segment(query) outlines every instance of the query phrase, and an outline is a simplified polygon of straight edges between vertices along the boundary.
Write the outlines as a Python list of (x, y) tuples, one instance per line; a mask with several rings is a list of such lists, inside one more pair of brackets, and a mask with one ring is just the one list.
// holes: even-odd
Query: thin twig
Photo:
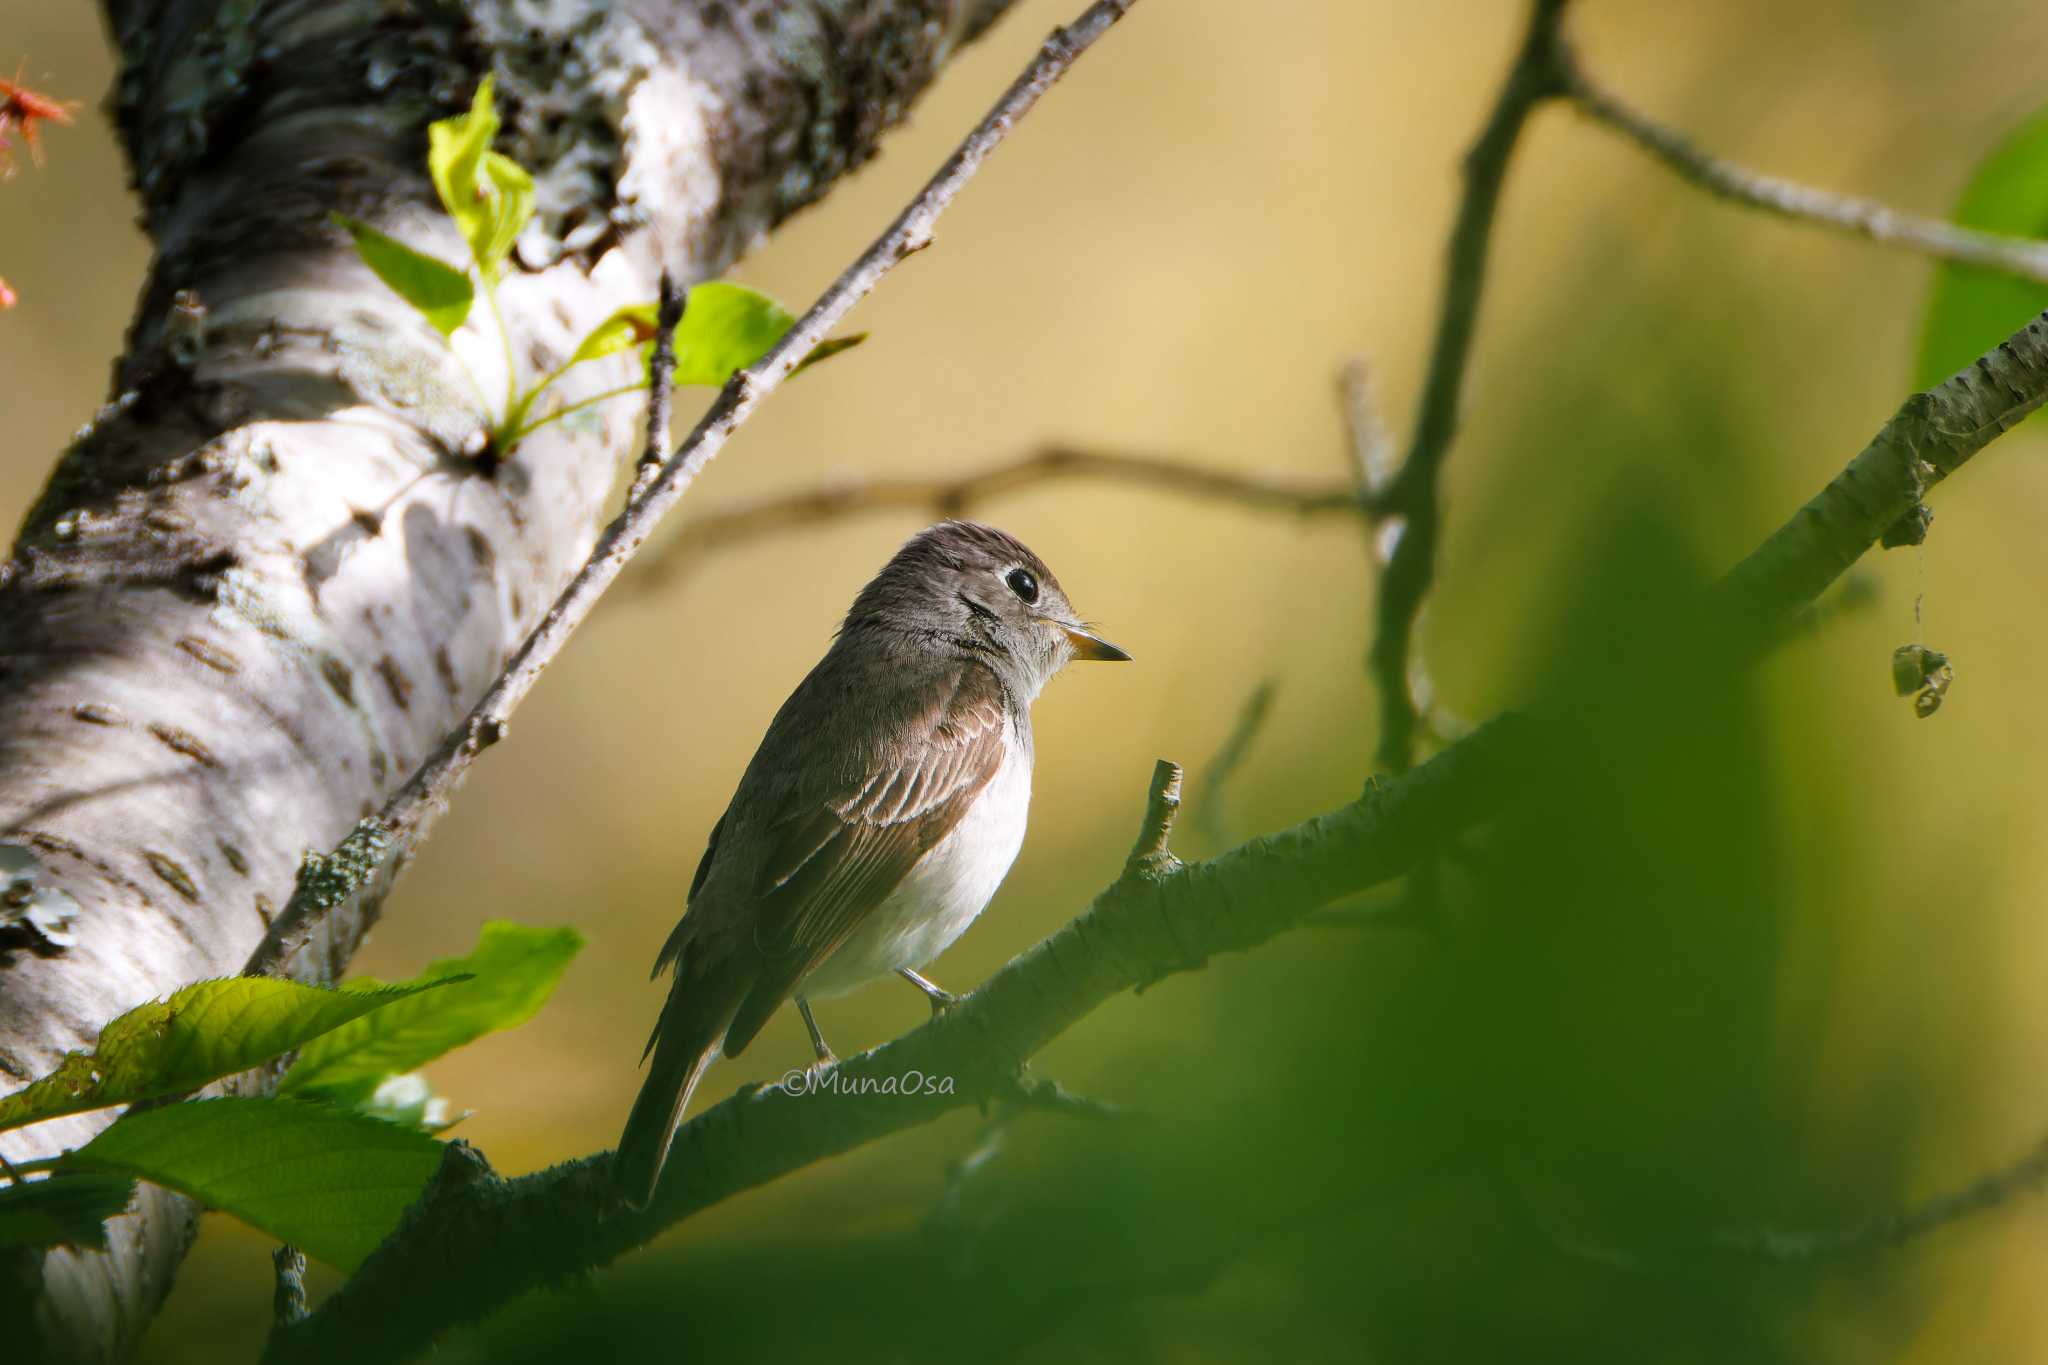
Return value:
[(1145, 871), (1159, 863), (1173, 860), (1168, 846), (1181, 803), (1183, 771), (1180, 765), (1162, 758), (1156, 763), (1148, 794), (1146, 811), (1139, 835), (1127, 860), (1126, 873)]
[(274, 1250), (272, 1256), (275, 1275), (273, 1302), (273, 1327), (289, 1327), (306, 1317), (308, 1312), (307, 1295), (304, 1277), (308, 1261), (304, 1253), (290, 1244), (282, 1244)]
[(708, 553), (735, 543), (863, 512), (907, 509), (944, 517), (965, 515), (981, 503), (1038, 484), (1069, 478), (1087, 478), (1126, 483), (1297, 515), (1356, 514), (1361, 510), (1357, 492), (1343, 485), (1297, 482), (1210, 468), (1171, 457), (1120, 453), (1053, 445), (958, 476), (890, 479), (856, 478), (736, 505), (687, 521), (677, 539), (646, 558), (634, 577), (634, 587), (645, 589), (667, 583)]
[(386, 883), (483, 749), (503, 738), (511, 714), (655, 528), (734, 433), (841, 319), (897, 265), (930, 243), (937, 220), (1016, 124), (1092, 43), (1124, 16), (1136, 0), (1097, 0), (1068, 28), (1055, 30), (1024, 71), (899, 216), (758, 363), (734, 375), (688, 437), (605, 531), (588, 558), (465, 720), (353, 836), (354, 850), (339, 897), (329, 860), (315, 860), (245, 968), (252, 975), (278, 971), (324, 926), (335, 906), (366, 885)]
[(1204, 771), (1201, 796), (1194, 809), (1197, 832), (1204, 846), (1212, 852), (1223, 847), (1228, 843), (1228, 822), (1225, 815), (1225, 795), (1229, 782), (1243, 762), (1269, 711), (1276, 688), (1275, 680), (1268, 678), (1260, 682), (1247, 697), (1231, 730)]
[(1381, 415), (1370, 366), (1364, 356), (1354, 356), (1341, 369), (1338, 381), (1348, 448), (1361, 498), (1369, 504), (1380, 496), (1394, 473), (1392, 439)]
[(1571, 102), (1585, 115), (1638, 146), (1688, 182), (1716, 196), (1769, 213), (1822, 226), (1952, 262), (1979, 267), (2038, 282), (2048, 282), (2048, 243), (1969, 229), (1948, 222), (1912, 215), (1875, 201), (1830, 192), (1747, 169), (1701, 150), (1681, 133), (1657, 123), (1587, 77), (1568, 48), (1559, 45), (1555, 72)]
[(1566, 0), (1533, 0), (1523, 43), (1485, 127), (1464, 163), (1464, 190), (1449, 242), (1442, 300), (1416, 424), (1401, 468), (1384, 490), (1383, 511), (1402, 516), (1405, 524), (1381, 577), (1369, 664), (1380, 698), (1380, 731), (1375, 761), (1382, 769), (1399, 774), (1412, 763), (1418, 712), (1410, 690), (1409, 661), (1416, 618), (1433, 581), (1439, 528), (1440, 471), (1455, 432), (1484, 283), (1493, 223), (1508, 165), (1523, 125), (1537, 104), (1560, 93), (1554, 49)]
[(669, 270), (664, 269), (660, 276), (654, 344), (649, 361), (649, 391), (645, 450), (636, 468), (633, 486), (628, 495), (629, 503), (657, 476), (670, 446), (670, 418), (675, 360), (674, 338), (684, 312), (686, 299)]
[(1778, 1262), (1808, 1263), (1897, 1246), (1969, 1216), (1998, 1207), (2018, 1195), (2048, 1183), (2048, 1136), (2043, 1136), (2020, 1160), (1916, 1207), (1838, 1230), (1805, 1232), (1764, 1229), (1722, 1233), (1715, 1242), (1722, 1249)]

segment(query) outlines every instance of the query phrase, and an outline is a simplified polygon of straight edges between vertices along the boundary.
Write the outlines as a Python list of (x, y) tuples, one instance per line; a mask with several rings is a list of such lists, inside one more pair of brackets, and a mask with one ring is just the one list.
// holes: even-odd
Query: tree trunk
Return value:
[[(183, 983), (236, 971), (287, 899), (303, 851), (331, 847), (456, 725), (591, 546), (631, 449), (638, 406), (615, 400), (578, 431), (546, 429), (505, 462), (479, 461), (478, 437), (503, 395), (506, 359), (485, 330), (456, 341), (486, 405), (436, 334), (376, 282), (327, 215), (333, 210), (366, 219), (452, 262), (465, 258), (424, 174), (425, 124), (461, 109), (486, 71), (495, 73), (505, 125), (499, 146), (536, 173), (541, 210), (502, 292), (517, 363), (530, 381), (616, 306), (652, 297), (661, 264), (686, 281), (716, 274), (751, 242), (870, 153), (957, 44), (992, 22), (1009, 0), (107, 0), (123, 59), (116, 109), (157, 254), (115, 381), (117, 395), (64, 455), (0, 574), (0, 1091), (44, 1073), (66, 1050), (89, 1045), (110, 1016)], [(190, 1236), (194, 1209), (147, 1186), (104, 1253), (61, 1251), (14, 1258), (0, 1300), (32, 1298), (36, 1356), (105, 1361), (127, 1355), (165, 1294)], [(17, 1160), (77, 1145), (106, 1121), (105, 1113), (6, 1135), (0, 1151)], [(347, 950), (308, 954), (299, 974), (337, 970)], [(568, 397), (619, 382), (616, 374), (574, 381)], [(32, 1310), (8, 1304), (11, 1342)]]

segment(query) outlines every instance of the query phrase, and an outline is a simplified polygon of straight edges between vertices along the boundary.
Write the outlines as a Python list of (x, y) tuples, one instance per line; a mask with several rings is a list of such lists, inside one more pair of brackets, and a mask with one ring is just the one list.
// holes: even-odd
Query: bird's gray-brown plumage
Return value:
[(1023, 544), (993, 527), (954, 520), (913, 536), (859, 595), (828, 652), (779, 710), (710, 839), (692, 882), (685, 913), (659, 955), (655, 974), (672, 967), (675, 981), (648, 1047), (653, 1065), (623, 1134), (611, 1173), (615, 1199), (637, 1207), (650, 1198), (689, 1097), (713, 1060), (738, 1054), (786, 999), (833, 994), (879, 974), (923, 966), (981, 911), (1011, 863), (1023, 836), (1032, 756), (1029, 706), (1044, 684), (1072, 658), (1125, 658), (1082, 626), (1049, 569)]

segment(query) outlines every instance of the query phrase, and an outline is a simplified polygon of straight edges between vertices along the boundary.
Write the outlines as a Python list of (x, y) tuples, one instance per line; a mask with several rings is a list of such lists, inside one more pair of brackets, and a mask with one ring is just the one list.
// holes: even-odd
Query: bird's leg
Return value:
[(918, 972), (908, 968), (898, 968), (898, 975), (921, 990), (927, 996), (934, 1018), (959, 1002), (960, 997), (944, 990)]
[(808, 1032), (816, 1056), (811, 1070), (815, 1072), (829, 1066), (835, 1065), (838, 1060), (824, 1039), (806, 999), (797, 995), (795, 1002)]

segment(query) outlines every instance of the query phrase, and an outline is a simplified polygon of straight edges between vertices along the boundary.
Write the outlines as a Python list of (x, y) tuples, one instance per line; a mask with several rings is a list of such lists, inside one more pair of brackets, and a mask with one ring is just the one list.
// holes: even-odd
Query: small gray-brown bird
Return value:
[(1033, 754), (1029, 707), (1047, 681), (1073, 659), (1126, 660), (1077, 617), (1049, 568), (1022, 543), (992, 526), (949, 520), (912, 537), (857, 597), (830, 649), (779, 710), (710, 839), (690, 887), (685, 913), (658, 957), (655, 974), (673, 966), (675, 981), (648, 1046), (654, 1062), (620, 1140), (611, 1173), (615, 1202), (641, 1208), (651, 1197), (689, 1097), (714, 1059), (738, 1055), (785, 999), (795, 998), (821, 1064), (832, 1059), (807, 1003), (892, 972), (919, 986), (939, 1009), (952, 999), (917, 972), (956, 939), (986, 906), (1014, 861), (1026, 828)]

